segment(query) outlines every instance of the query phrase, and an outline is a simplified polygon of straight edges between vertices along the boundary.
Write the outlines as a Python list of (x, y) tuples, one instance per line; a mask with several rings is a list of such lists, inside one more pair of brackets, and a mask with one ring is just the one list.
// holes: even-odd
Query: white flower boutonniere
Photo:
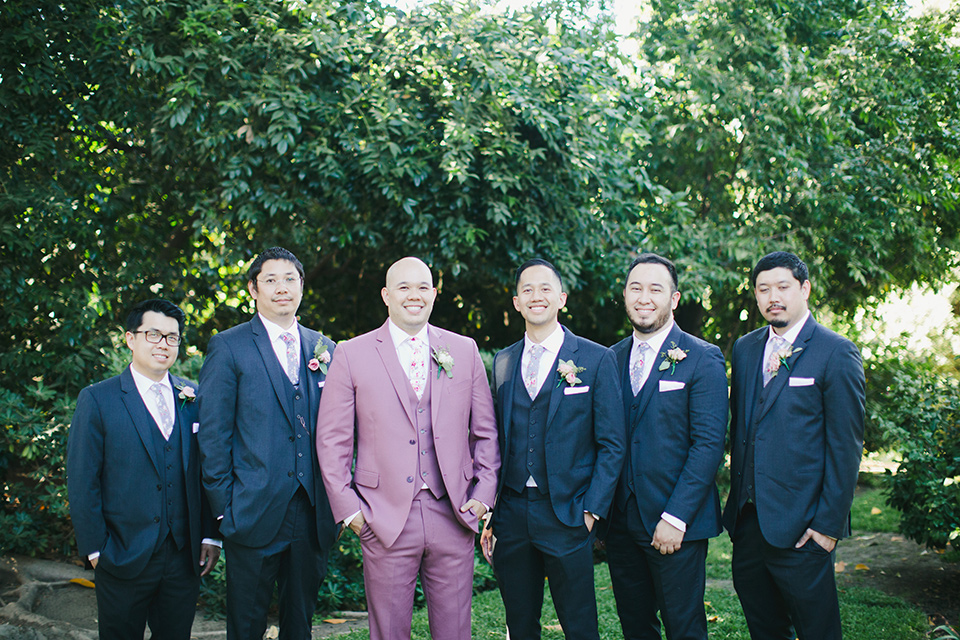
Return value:
[(328, 346), (321, 340), (317, 344), (314, 350), (314, 358), (309, 361), (307, 365), (311, 371), (315, 371), (319, 370), (321, 374), (326, 375), (328, 366), (331, 360), (330, 354), (328, 350)]
[(803, 350), (802, 348), (793, 348), (793, 344), (788, 344), (778, 350), (771, 353), (768, 365), (771, 379), (777, 375), (782, 365), (788, 372), (791, 369), (787, 361), (789, 358)]
[(177, 398), (182, 401), (181, 406), (182, 410), (187, 402), (193, 402), (196, 398), (196, 392), (194, 388), (182, 383), (175, 386), (175, 388), (179, 391)]
[(583, 381), (576, 375), (586, 370), (586, 368), (577, 366), (573, 360), (564, 361), (559, 359), (557, 370), (559, 377), (557, 384), (558, 388), (564, 381), (571, 387)]
[(454, 359), (446, 347), (432, 348), (432, 354), (433, 360), (438, 364), (438, 374), (437, 378), (439, 379), (442, 372), (446, 373), (448, 377), (452, 379), (453, 375)]
[(687, 357), (688, 350), (681, 350), (675, 342), (671, 342), (671, 348), (664, 353), (662, 351), (660, 356), (664, 359), (658, 367), (659, 372), (670, 368), (670, 375), (674, 374), (676, 367), (676, 365)]

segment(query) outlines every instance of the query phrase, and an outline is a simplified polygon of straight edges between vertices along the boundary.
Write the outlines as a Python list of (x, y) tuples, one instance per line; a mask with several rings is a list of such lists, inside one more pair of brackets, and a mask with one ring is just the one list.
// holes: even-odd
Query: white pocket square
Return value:
[(681, 381), (669, 380), (659, 380), (659, 392), (665, 392), (682, 389), (685, 387), (685, 383)]
[(192, 424), (192, 433), (198, 433), (200, 424), (198, 423), (200, 422), (195, 422), (193, 423)]
[(815, 384), (815, 378), (797, 377), (789, 377), (788, 382), (789, 386), (794, 387), (811, 386)]
[(318, 381), (318, 388), (323, 388), (325, 384), (325, 380), (321, 380), (323, 381)]
[(584, 386), (582, 387), (568, 387), (564, 388), (564, 395), (575, 395), (589, 392), (590, 386)]

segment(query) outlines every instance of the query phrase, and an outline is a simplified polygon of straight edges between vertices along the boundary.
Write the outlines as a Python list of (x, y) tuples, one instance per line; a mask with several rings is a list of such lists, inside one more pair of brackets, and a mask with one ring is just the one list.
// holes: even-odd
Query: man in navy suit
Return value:
[(85, 388), (79, 395), (69, 434), (67, 464), (70, 510), (81, 556), (94, 568), (100, 638), (115, 640), (142, 638), (148, 622), (153, 637), (164, 640), (188, 640), (194, 618), (201, 576), (210, 573), (220, 556), (219, 542), (212, 539), (216, 528), (202, 490), (197, 434), (196, 385), (167, 372), (177, 359), (185, 318), (183, 311), (168, 301), (153, 298), (136, 305), (128, 314), (125, 337), (132, 363), (120, 375)]
[(861, 457), (864, 426), (865, 380), (861, 357), (855, 344), (818, 324), (807, 311), (811, 286), (806, 265), (795, 255), (779, 251), (761, 258), (751, 275), (759, 311), (770, 324), (739, 339), (733, 348), (731, 384), (731, 489), (722, 519), (733, 540), (733, 579), (753, 639), (833, 640), (841, 638), (841, 624), (834, 575), (834, 550), (837, 540), (849, 534), (849, 517)]
[(625, 310), (635, 331), (613, 347), (619, 366), (627, 428), (627, 453), (606, 538), (607, 559), (625, 640), (660, 640), (659, 609), (668, 640), (707, 640), (707, 625), (704, 607), (705, 567), (708, 539), (721, 534), (720, 506), (715, 477), (723, 458), (727, 421), (727, 378), (721, 350), (681, 330), (672, 317), (680, 299), (676, 267), (669, 259), (650, 253), (639, 255), (630, 265), (624, 291)]
[(264, 634), (274, 583), (280, 592), (280, 640), (309, 640), (320, 581), (326, 573), (327, 551), (335, 541), (336, 530), (314, 452), (318, 408), (326, 372), (335, 344), (319, 333), (299, 325), (296, 318), (303, 291), (303, 266), (292, 252), (276, 246), (261, 253), (248, 269), (248, 290), (256, 303), (257, 313), (252, 320), (213, 336), (200, 376), (200, 444), (204, 483), (214, 514), (219, 517), (227, 559), (227, 633), (230, 640), (260, 640)]
[(592, 552), (595, 520), (607, 517), (623, 461), (625, 432), (616, 360), (611, 350), (575, 335), (558, 322), (558, 312), (567, 304), (560, 274), (551, 263), (535, 258), (517, 269), (515, 306), (525, 321), (525, 338), (494, 356), (493, 381), (501, 460), (498, 495), (491, 526), (482, 536), (483, 551), (494, 566), (505, 608), (507, 626), (511, 640), (539, 639), (544, 577), (548, 579), (559, 620), (567, 639), (599, 639)]

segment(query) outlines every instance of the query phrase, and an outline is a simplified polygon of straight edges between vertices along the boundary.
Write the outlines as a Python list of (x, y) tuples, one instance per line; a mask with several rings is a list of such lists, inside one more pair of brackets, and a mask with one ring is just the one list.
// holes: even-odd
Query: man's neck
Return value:
[(141, 375), (155, 382), (163, 382), (166, 378), (169, 372), (165, 371), (158, 373), (151, 371), (145, 371), (138, 367), (135, 363), (131, 362), (131, 369)]
[(551, 336), (556, 330), (560, 323), (556, 320), (554, 322), (546, 324), (532, 326), (529, 324), (526, 325), (526, 335), (534, 343), (539, 344)]

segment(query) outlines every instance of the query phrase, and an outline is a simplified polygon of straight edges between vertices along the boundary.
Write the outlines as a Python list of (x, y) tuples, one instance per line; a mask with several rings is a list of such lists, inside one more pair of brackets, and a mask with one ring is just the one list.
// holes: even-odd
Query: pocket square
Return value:
[(575, 395), (589, 392), (590, 386), (583, 386), (581, 387), (568, 387), (564, 388), (564, 395)]
[(193, 423), (192, 424), (192, 433), (198, 433), (200, 424), (198, 423), (200, 422), (195, 422)]
[(681, 381), (669, 380), (659, 380), (659, 392), (665, 392), (682, 389), (685, 387), (685, 383)]
[(318, 381), (318, 388), (323, 388), (325, 384), (325, 380), (321, 380), (323, 381)]
[(788, 382), (789, 386), (794, 387), (811, 386), (815, 384), (815, 378), (797, 377), (789, 377)]

